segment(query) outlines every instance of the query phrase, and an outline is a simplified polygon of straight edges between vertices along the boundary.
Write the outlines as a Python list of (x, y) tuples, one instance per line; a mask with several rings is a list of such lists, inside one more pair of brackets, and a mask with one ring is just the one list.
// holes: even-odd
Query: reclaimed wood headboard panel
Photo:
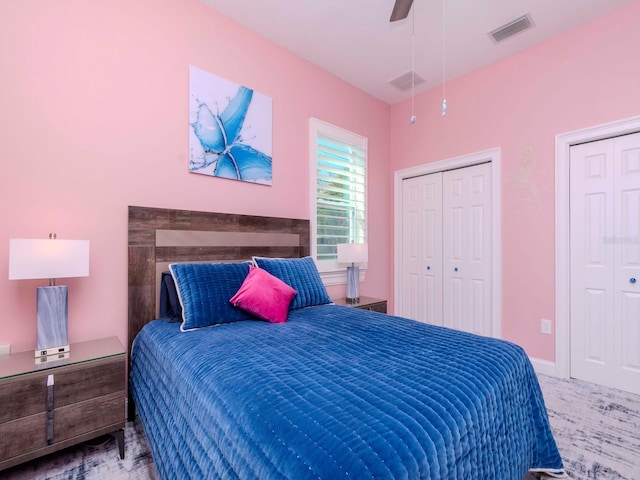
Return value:
[(250, 260), (252, 256), (283, 257), (290, 258), (310, 255), (309, 224), (307, 220), (156, 208), (129, 206), (128, 219), (128, 347), (130, 352), (132, 341), (144, 325), (157, 317), (157, 303), (159, 284), (159, 274), (171, 262), (229, 262)]

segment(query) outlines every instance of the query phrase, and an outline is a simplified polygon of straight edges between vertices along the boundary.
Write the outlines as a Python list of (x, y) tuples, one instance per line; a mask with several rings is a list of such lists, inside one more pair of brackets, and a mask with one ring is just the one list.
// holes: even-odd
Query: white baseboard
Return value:
[(545, 360), (530, 357), (530, 360), (536, 372), (539, 373), (551, 376), (557, 376), (556, 369), (556, 363)]

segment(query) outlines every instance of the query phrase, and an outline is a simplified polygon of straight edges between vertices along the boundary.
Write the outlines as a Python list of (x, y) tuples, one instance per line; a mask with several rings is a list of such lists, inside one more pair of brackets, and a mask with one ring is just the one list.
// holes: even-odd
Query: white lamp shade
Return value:
[(30, 279), (84, 277), (89, 276), (89, 240), (35, 239), (10, 239), (9, 268), (9, 280)]
[(368, 261), (368, 245), (365, 243), (350, 243), (346, 244), (337, 244), (337, 261), (340, 263), (363, 263)]

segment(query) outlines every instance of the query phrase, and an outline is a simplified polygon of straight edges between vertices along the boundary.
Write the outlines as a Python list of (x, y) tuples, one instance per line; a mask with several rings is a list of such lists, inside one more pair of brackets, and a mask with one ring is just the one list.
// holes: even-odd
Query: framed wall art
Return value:
[(272, 185), (272, 99), (245, 86), (235, 83), (190, 65), (189, 78), (189, 172), (268, 185)]

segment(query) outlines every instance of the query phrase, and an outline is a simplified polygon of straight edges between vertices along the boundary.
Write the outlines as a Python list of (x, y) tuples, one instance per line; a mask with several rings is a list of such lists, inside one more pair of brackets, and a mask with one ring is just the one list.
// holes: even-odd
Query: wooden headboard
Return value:
[(172, 262), (229, 262), (250, 260), (252, 256), (282, 257), (287, 258), (309, 256), (309, 220), (193, 211), (129, 206), (128, 219), (128, 352), (135, 337), (145, 324), (158, 317), (157, 300), (159, 296), (159, 280), (161, 272)]

